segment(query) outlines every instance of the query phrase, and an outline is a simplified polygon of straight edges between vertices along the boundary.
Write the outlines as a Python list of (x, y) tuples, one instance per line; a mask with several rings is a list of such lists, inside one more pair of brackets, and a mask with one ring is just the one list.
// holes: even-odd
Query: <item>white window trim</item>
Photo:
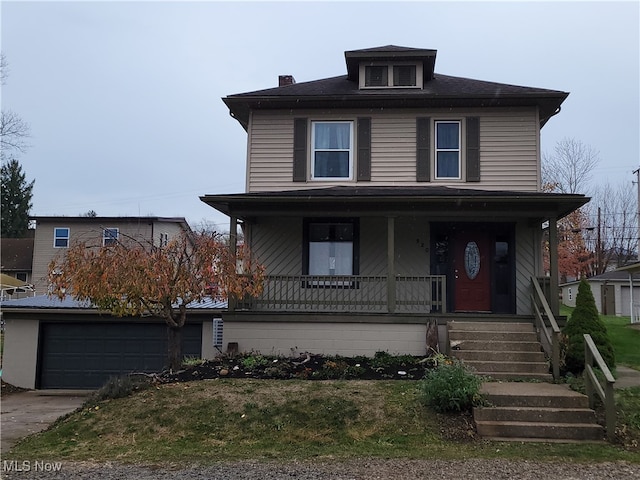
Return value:
[[(436, 180), (449, 181), (462, 180), (463, 157), (462, 131), (463, 127), (461, 119), (442, 119), (440, 120), (435, 120), (433, 131), (434, 137), (433, 141), (434, 149), (433, 159), (434, 179)], [(437, 143), (438, 123), (458, 123), (458, 149), (439, 149)], [(458, 152), (458, 177), (452, 177), (446, 176), (442, 177), (438, 176), (437, 159), (439, 151), (446, 152)]]
[(212, 338), (212, 342), (214, 347), (221, 348), (223, 347), (224, 339), (224, 326), (223, 328), (224, 323), (222, 318), (213, 318)]
[[(104, 227), (102, 230), (102, 245), (106, 247), (106, 241), (109, 240), (113, 239), (115, 244), (119, 240), (120, 234), (119, 228), (115, 227)], [(109, 230), (115, 230), (116, 234), (116, 235), (114, 239), (111, 235), (107, 237), (106, 232)]]
[(160, 247), (164, 247), (168, 245), (169, 239), (169, 234), (166, 232), (161, 232), (159, 235), (159, 245)]
[[(70, 243), (70, 228), (68, 227), (54, 227), (53, 244), (53, 248), (68, 248)], [(60, 237), (56, 236), (56, 231), (59, 229), (66, 229), (67, 231), (67, 236), (65, 237), (60, 236)], [(60, 239), (66, 239), (66, 245), (64, 246), (56, 246), (56, 240)]]
[[(371, 62), (361, 63), (359, 67), (359, 89), (422, 89), (423, 83), (423, 64), (420, 62), (401, 62)], [(406, 66), (408, 65), (412, 65), (416, 67), (416, 85), (400, 85), (396, 86), (393, 82), (394, 78), (393, 72), (395, 66)], [(388, 81), (386, 86), (366, 86), (366, 66), (387, 66)]]
[[(316, 182), (329, 181), (349, 181), (353, 180), (354, 158), (354, 121), (350, 120), (312, 120), (311, 125), (310, 162), (310, 170), (311, 180)], [(348, 177), (314, 177), (315, 167), (315, 124), (336, 123), (348, 124), (350, 129), (349, 148), (349, 158)]]

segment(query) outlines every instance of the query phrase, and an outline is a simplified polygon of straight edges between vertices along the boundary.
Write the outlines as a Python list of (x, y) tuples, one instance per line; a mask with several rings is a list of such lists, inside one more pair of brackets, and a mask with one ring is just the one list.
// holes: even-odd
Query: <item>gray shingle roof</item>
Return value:
[[(67, 295), (62, 301), (56, 297), (50, 297), (47, 295), (39, 295), (37, 296), (29, 297), (13, 300), (3, 301), (0, 305), (3, 309), (18, 309), (22, 308), (39, 309), (95, 309), (90, 302), (80, 302)], [(193, 302), (187, 305), (187, 309), (225, 309), (229, 306), (226, 300), (218, 300), (211, 298), (207, 298), (200, 302)]]

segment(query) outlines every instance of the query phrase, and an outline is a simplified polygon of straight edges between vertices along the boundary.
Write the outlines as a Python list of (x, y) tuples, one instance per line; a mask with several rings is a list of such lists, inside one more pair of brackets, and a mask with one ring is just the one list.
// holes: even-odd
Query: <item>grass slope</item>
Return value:
[[(205, 464), (226, 460), (259, 459), (299, 460), (317, 458), (349, 459), (361, 457), (442, 459), (493, 458), (583, 461), (640, 460), (636, 451), (600, 444), (579, 444), (492, 443), (473, 438), (473, 431), (460, 422), (463, 417), (439, 415), (423, 407), (418, 398), (416, 381), (286, 381), (229, 379), (163, 385), (139, 392), (129, 397), (89, 405), (59, 421), (46, 432), (27, 438), (13, 449), (11, 458), (30, 458), (103, 462), (110, 461), (160, 464), (194, 462)], [(447, 438), (452, 429), (463, 435), (453, 440)]]

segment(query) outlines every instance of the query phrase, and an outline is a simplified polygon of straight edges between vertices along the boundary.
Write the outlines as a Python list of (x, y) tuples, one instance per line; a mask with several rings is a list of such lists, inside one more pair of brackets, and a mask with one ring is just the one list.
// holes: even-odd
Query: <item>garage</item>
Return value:
[[(163, 370), (167, 362), (167, 326), (163, 323), (103, 321), (90, 323), (78, 322), (40, 322), (38, 357), (37, 388), (44, 389), (92, 389), (100, 387), (109, 377), (134, 372), (157, 372)], [(182, 352), (184, 356), (202, 357), (202, 323), (187, 323), (183, 329), (183, 343)]]

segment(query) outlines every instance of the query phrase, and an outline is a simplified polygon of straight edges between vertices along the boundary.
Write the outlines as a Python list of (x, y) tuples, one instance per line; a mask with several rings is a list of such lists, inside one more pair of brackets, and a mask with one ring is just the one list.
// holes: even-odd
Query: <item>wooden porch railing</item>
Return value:
[(531, 281), (532, 287), (532, 291), (531, 296), (535, 325), (539, 333), (539, 338), (543, 348), (551, 361), (553, 378), (557, 380), (560, 376), (560, 337), (561, 331), (551, 310), (549, 304), (537, 278), (532, 277)]
[(395, 300), (391, 306), (388, 297), (388, 278), (384, 276), (365, 276), (285, 275), (273, 275), (265, 277), (263, 293), (259, 297), (240, 301), (236, 304), (236, 309), (266, 311), (306, 311), (329, 312), (371, 312), (424, 313), (437, 312), (442, 313), (446, 311), (446, 277), (438, 275), (420, 276), (395, 276)]
[[(594, 408), (595, 400), (595, 394), (596, 392), (605, 405), (605, 422), (608, 441), (613, 441), (615, 438), (616, 414), (614, 392), (614, 388), (615, 380), (609, 369), (589, 334), (584, 334), (585, 356), (585, 368), (584, 372), (585, 386), (585, 390), (589, 400), (590, 408)], [(604, 376), (604, 380), (602, 384), (596, 375), (593, 366), (595, 362)]]

